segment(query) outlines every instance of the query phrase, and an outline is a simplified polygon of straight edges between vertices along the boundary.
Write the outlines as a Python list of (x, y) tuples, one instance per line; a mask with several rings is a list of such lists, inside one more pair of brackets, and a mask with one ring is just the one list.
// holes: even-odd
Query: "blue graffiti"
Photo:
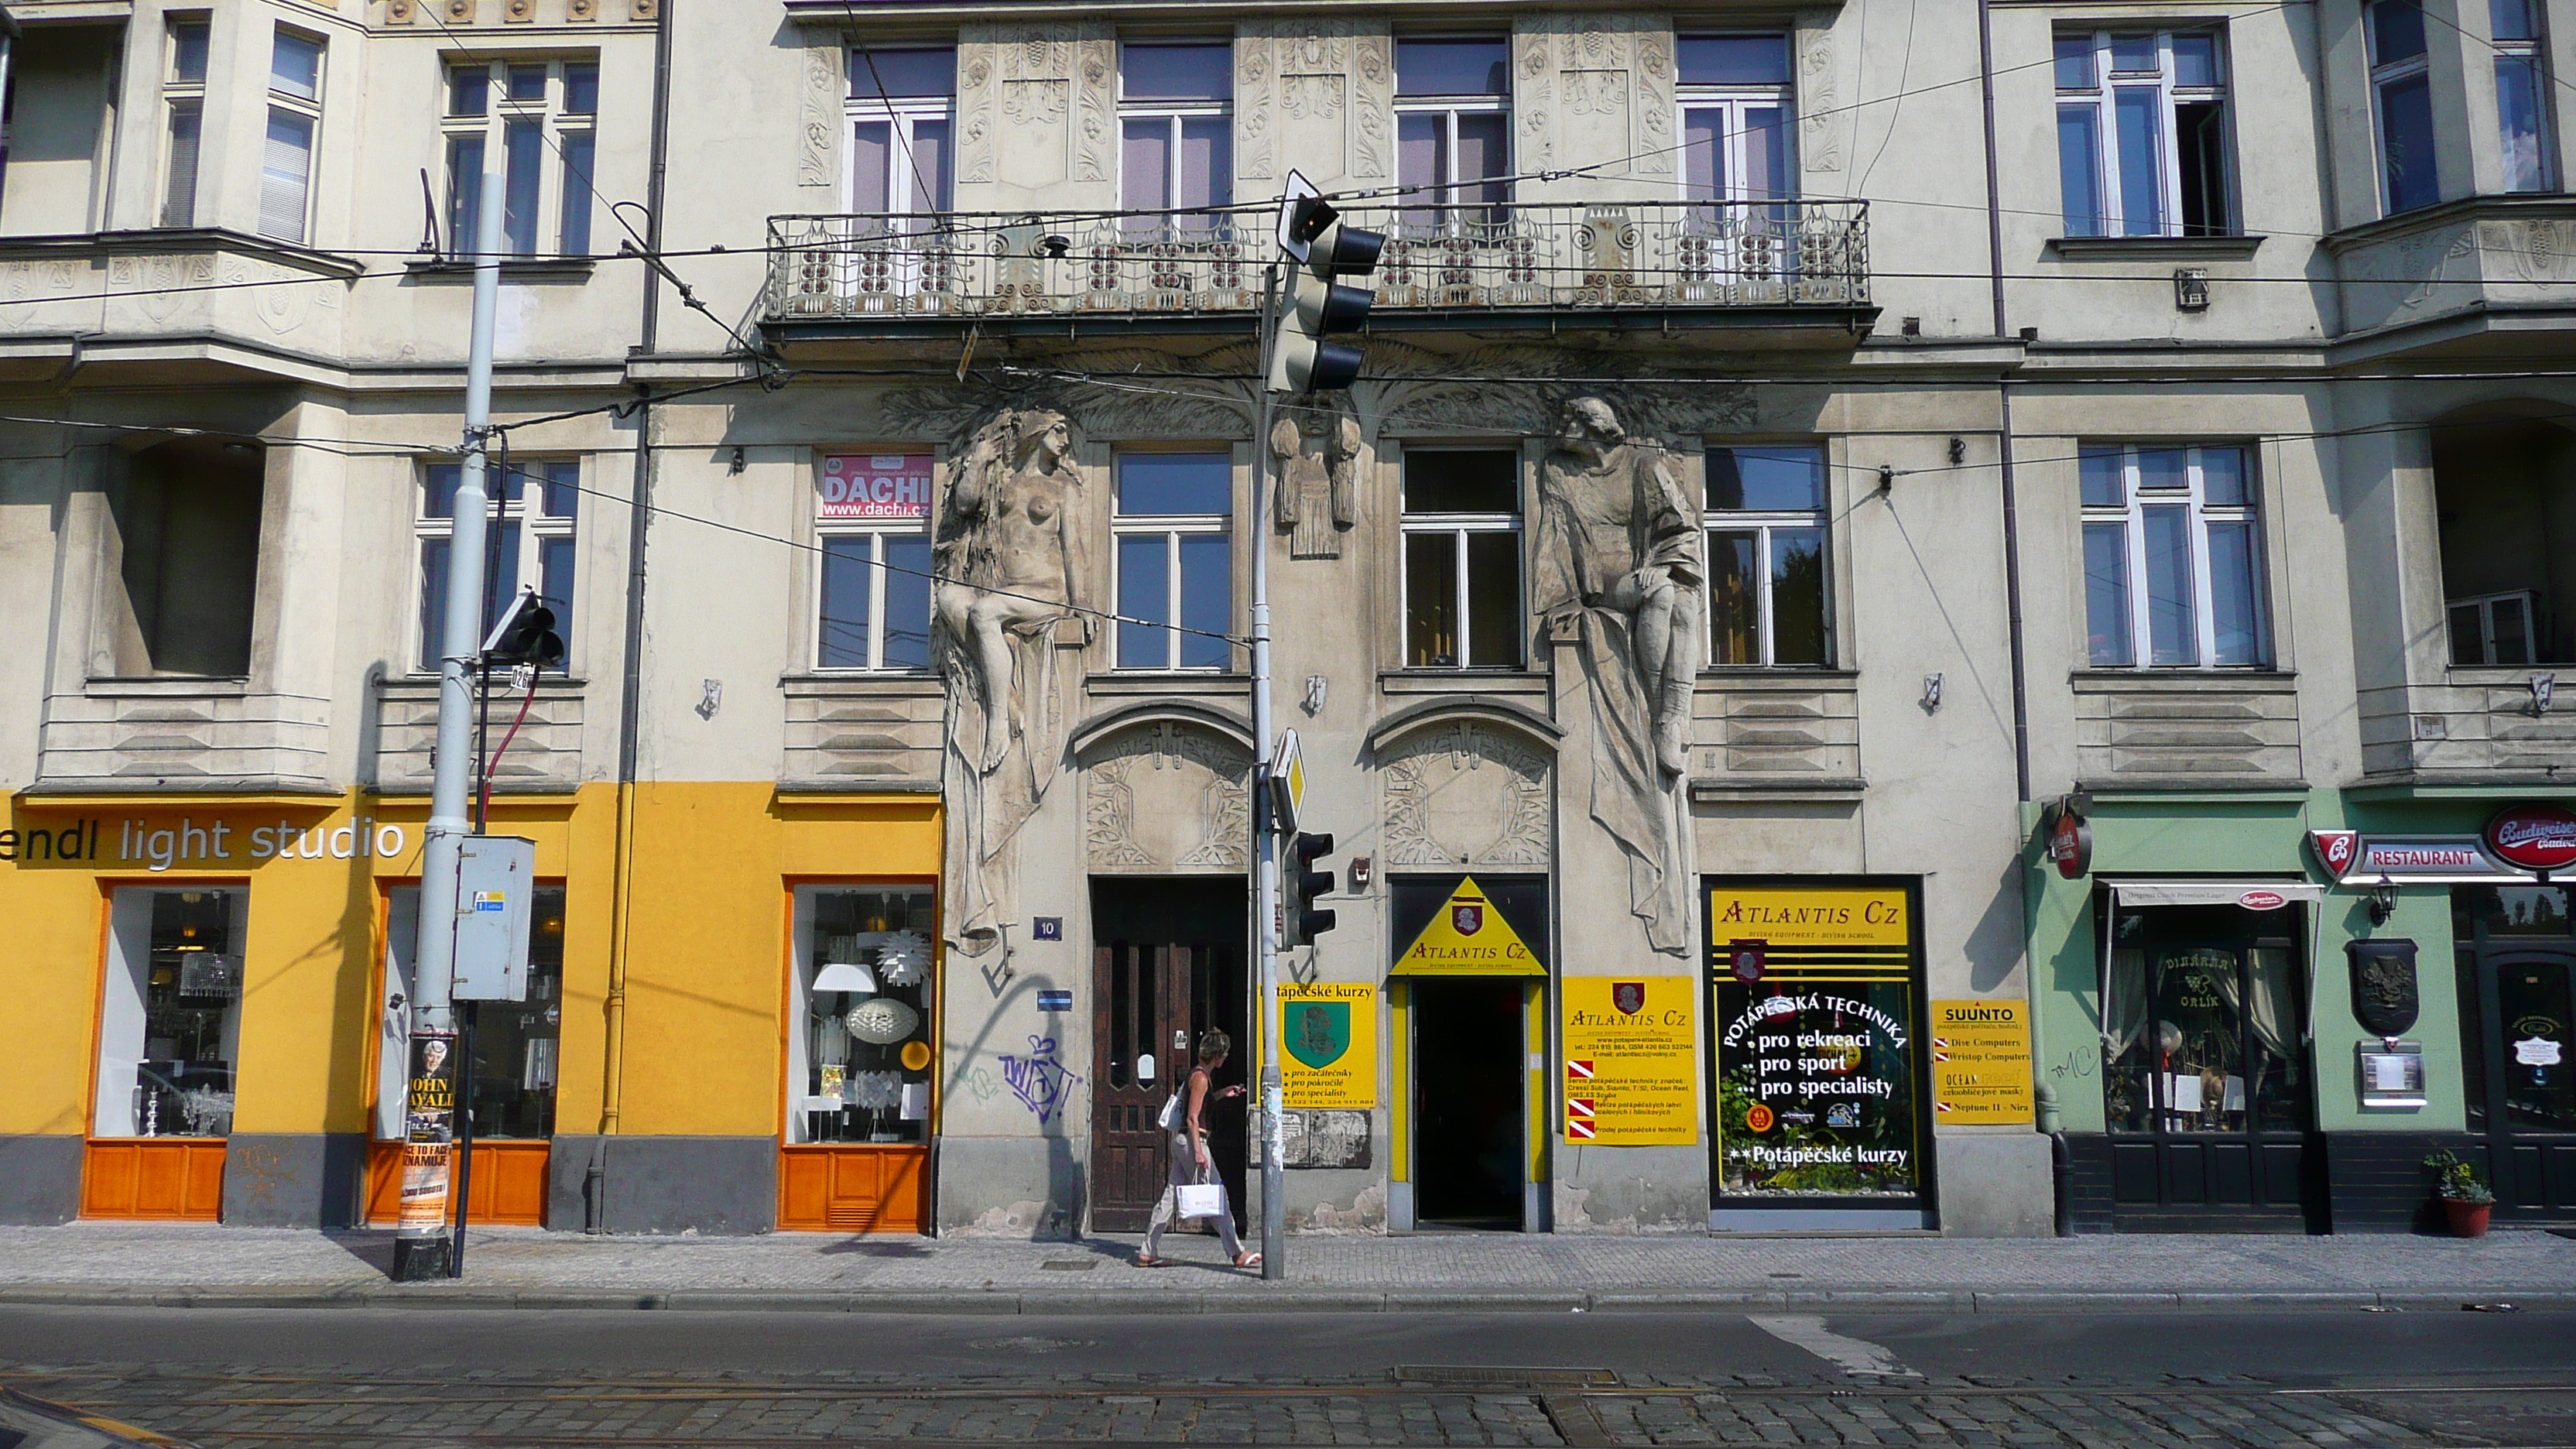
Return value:
[(1053, 1119), (1065, 1107), (1071, 1085), (1087, 1081), (1057, 1059), (1058, 1045), (1053, 1037), (1031, 1036), (1028, 1054), (1000, 1054), (1004, 1083), (1043, 1124)]

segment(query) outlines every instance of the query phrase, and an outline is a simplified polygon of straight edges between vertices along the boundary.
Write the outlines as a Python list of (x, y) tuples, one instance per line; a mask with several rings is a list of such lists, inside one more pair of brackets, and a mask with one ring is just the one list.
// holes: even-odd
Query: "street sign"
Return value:
[(1310, 240), (1293, 237), (1292, 230), (1300, 199), (1321, 198), (1322, 192), (1299, 170), (1292, 168), (1288, 174), (1276, 224), (1276, 237), (1279, 247), (1302, 264), (1309, 258)]
[(1282, 731), (1272, 757), (1270, 772), (1277, 828), (1284, 834), (1298, 830), (1305, 783), (1299, 741), (1296, 731), (1292, 728)]

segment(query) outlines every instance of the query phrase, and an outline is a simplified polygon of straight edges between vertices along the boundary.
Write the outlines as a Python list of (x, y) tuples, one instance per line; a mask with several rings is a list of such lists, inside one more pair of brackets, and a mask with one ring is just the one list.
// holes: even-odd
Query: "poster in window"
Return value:
[(818, 517), (827, 520), (926, 520), (930, 515), (933, 485), (933, 459), (927, 452), (896, 454), (836, 454), (825, 457), (818, 485)]
[[(1720, 1198), (1753, 1199), (1912, 1196), (1922, 1191), (1920, 1053), (1910, 888), (1903, 886), (1712, 885), (1709, 889), (1715, 1090), (1712, 1170)], [(1730, 937), (1757, 928), (1770, 934), (1758, 979), (1746, 981), (1732, 971), (1725, 949)]]

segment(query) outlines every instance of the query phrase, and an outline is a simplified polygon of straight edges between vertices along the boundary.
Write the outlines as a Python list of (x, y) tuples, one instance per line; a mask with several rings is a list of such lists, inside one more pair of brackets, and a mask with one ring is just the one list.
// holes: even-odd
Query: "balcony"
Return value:
[(2477, 196), (2368, 223), (2323, 238), (2322, 247), (2336, 259), (2346, 315), (2338, 360), (2403, 355), (2512, 356), (2559, 352), (2575, 319), (2566, 291), (2576, 280), (2576, 198), (2553, 196)]
[[(1607, 329), (1777, 328), (1792, 345), (1852, 346), (1876, 315), (1869, 303), (1866, 202), (1626, 202), (1349, 208), (1348, 223), (1386, 234), (1371, 330), (1488, 329), (1522, 323)], [(1086, 320), (1172, 332), (1236, 331), (1261, 306), (1264, 267), (1277, 253), (1266, 218), (1211, 217), (1149, 227), (1114, 219), (959, 213), (939, 219), (861, 214), (772, 217), (764, 323), (797, 338), (922, 336), (963, 325), (1066, 336)]]
[(336, 359), (341, 351), (345, 293), (364, 268), (359, 260), (229, 231), (199, 228), (0, 238), (0, 287), (13, 305), (0, 311), (0, 380), (23, 381), (51, 377), (76, 360), (87, 369), (183, 368), (202, 378), (208, 362), (265, 374), (279, 353), (310, 359)]

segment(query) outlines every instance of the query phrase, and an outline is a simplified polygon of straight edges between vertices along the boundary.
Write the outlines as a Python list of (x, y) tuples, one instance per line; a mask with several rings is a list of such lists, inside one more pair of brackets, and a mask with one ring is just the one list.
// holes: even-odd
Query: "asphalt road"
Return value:
[(1829, 1314), (1332, 1314), (1040, 1317), (615, 1312), (124, 1309), (0, 1307), (0, 1382), (211, 1446), (595, 1444), (892, 1445), (1104, 1443), (2140, 1445), (2576, 1445), (2576, 1314), (2360, 1311), (2000, 1315)]

